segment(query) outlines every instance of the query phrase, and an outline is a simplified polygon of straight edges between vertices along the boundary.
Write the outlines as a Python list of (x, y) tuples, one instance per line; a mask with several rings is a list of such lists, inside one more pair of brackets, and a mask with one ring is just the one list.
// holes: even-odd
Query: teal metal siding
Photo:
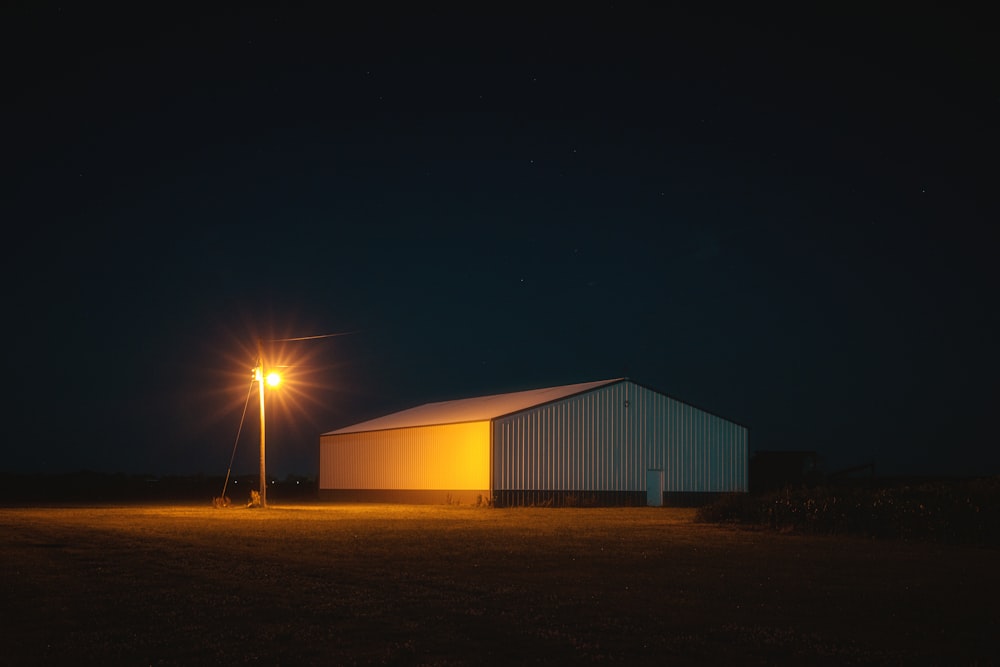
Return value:
[(748, 439), (747, 428), (626, 380), (493, 420), (492, 486), (495, 491), (566, 491), (645, 492), (647, 469), (664, 470), (664, 493), (747, 491)]

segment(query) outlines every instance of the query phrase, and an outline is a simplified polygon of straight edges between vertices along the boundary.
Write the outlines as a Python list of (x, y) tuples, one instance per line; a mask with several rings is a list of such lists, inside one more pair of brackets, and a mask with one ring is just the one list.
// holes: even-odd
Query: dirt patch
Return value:
[(1000, 586), (994, 550), (900, 542), (757, 533), (695, 523), (693, 511), (660, 508), (488, 509), (443, 506), (291, 505), (264, 509), (193, 507), (0, 508), (0, 526), (5, 534), (0, 572), (5, 610), (3, 664), (111, 663), (116, 664), (565, 664), (603, 662), (625, 664), (993, 664), (998, 658), (996, 601)]

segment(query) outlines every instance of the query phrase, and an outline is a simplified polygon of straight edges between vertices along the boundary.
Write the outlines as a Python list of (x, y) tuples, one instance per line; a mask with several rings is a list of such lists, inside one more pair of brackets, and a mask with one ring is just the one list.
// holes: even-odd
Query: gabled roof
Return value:
[(426, 404), (332, 431), (321, 435), (329, 435), (402, 428), (480, 421), (485, 421), (588, 391), (595, 388), (618, 382), (625, 378), (614, 379), (463, 399)]

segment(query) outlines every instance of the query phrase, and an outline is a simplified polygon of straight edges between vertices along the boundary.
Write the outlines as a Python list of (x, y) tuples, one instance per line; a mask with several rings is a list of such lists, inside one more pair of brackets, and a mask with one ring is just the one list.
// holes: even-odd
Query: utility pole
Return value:
[(258, 355), (257, 378), (259, 389), (260, 415), (260, 501), (261, 507), (266, 507), (266, 481), (265, 448), (265, 375), (262, 338), (258, 337)]
[[(276, 385), (281, 381), (280, 377), (273, 373), (270, 378), (266, 373), (263, 349), (263, 338), (258, 336), (258, 354), (257, 365), (254, 371), (259, 390), (260, 416), (260, 477), (259, 502), (261, 507), (268, 507), (266, 498), (267, 490), (265, 455), (265, 383)], [(274, 339), (268, 342), (304, 341), (346, 335), (354, 332), (346, 332), (291, 338)]]

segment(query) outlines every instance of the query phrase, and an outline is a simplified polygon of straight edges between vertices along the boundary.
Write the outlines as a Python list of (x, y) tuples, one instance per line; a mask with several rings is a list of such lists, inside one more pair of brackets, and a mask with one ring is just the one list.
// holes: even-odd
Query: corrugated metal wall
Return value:
[(320, 436), (320, 489), (366, 489), (489, 490), (489, 421)]
[(722, 492), (747, 490), (748, 429), (628, 381), (624, 381), (493, 421), (493, 490), (628, 491), (645, 492), (647, 469), (663, 469), (663, 492)]

